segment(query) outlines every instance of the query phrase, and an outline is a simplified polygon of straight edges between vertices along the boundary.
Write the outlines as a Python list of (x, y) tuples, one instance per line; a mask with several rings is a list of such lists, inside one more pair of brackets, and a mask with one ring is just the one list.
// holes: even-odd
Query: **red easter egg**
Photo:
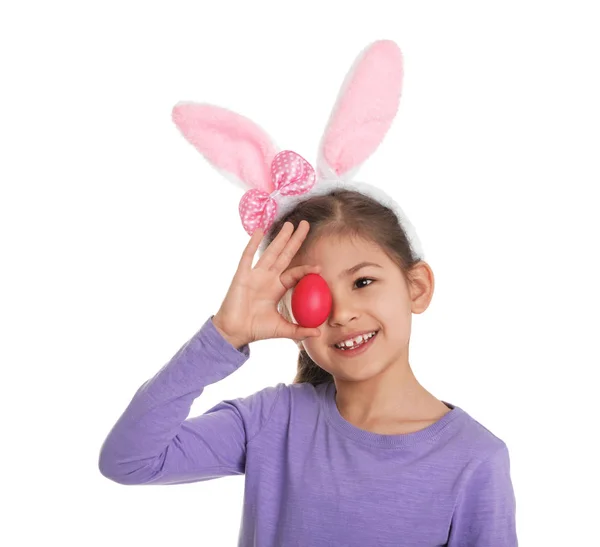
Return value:
[(292, 294), (291, 303), (292, 312), (299, 325), (306, 328), (314, 328), (322, 324), (327, 318), (331, 312), (332, 300), (332, 296), (326, 281), (318, 274), (311, 273), (304, 276), (296, 285)]

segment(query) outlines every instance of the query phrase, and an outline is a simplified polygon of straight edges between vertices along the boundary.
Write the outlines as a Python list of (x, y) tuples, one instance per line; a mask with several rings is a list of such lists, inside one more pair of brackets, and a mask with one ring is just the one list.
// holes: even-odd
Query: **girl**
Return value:
[[(394, 201), (374, 186), (350, 181), (348, 175), (376, 149), (397, 110), (401, 77), (399, 49), (392, 41), (378, 41), (367, 48), (357, 62), (319, 149), (319, 180), (308, 163), (292, 152), (277, 153), (266, 135), (247, 119), (210, 105), (179, 105), (174, 112), (174, 122), (215, 167), (251, 187), (240, 203), (241, 222), (251, 236), (221, 307), (156, 375), (141, 386), (101, 447), (99, 466), (103, 475), (121, 484), (182, 484), (244, 473), (245, 496), (239, 546), (440, 546), (517, 547), (514, 496), (507, 445), (459, 407), (436, 398), (416, 380), (408, 360), (412, 314), (425, 312), (433, 295), (434, 277), (408, 219)], [(210, 385), (232, 374), (250, 358), (250, 343), (271, 338), (293, 338), (300, 350), (295, 382), (268, 387), (248, 397), (223, 401), (199, 417), (187, 418), (193, 401)], [(295, 285), (308, 273), (321, 275), (332, 293), (332, 308), (326, 320), (315, 329), (298, 325), (291, 310), (290, 297)], [(260, 247), (259, 261), (251, 266)]]

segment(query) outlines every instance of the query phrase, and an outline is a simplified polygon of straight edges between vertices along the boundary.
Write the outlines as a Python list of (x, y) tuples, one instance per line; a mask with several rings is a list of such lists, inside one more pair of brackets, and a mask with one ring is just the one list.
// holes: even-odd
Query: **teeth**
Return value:
[(374, 332), (364, 335), (360, 335), (356, 338), (345, 341), (339, 344), (335, 344), (338, 348), (342, 349), (354, 347), (359, 345), (366, 341), (372, 337), (376, 334), (375, 330)]

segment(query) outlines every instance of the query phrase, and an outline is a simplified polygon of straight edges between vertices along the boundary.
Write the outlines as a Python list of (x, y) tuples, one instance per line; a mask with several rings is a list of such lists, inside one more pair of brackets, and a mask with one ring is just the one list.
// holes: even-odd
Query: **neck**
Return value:
[(335, 378), (336, 392), (336, 404), (341, 415), (349, 422), (359, 424), (419, 419), (424, 413), (428, 413), (432, 407), (439, 407), (440, 402), (420, 384), (414, 375), (409, 362), (393, 364), (381, 373), (365, 380), (351, 381)]

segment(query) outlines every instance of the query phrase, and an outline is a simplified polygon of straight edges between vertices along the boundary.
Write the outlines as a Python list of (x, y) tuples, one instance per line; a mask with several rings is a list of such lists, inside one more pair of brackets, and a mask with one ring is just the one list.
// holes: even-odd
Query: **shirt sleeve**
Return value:
[(510, 461), (508, 447), (504, 445), (489, 458), (478, 464), (466, 482), (465, 486), (458, 498), (451, 524), (448, 547), (519, 547), (516, 532), (516, 501), (510, 474)]
[(173, 357), (156, 375), (141, 386), (106, 438), (100, 450), (99, 467), (101, 474), (113, 481), (124, 485), (157, 484), (178, 484), (208, 480), (228, 475), (244, 474), (245, 467), (246, 444), (260, 432), (268, 420), (283, 384), (264, 389), (248, 397), (221, 402), (202, 415), (187, 419), (193, 402), (203, 392), (205, 387), (224, 378), (239, 368), (250, 356), (249, 345), (236, 349), (221, 336), (214, 326), (211, 316), (202, 327)]

